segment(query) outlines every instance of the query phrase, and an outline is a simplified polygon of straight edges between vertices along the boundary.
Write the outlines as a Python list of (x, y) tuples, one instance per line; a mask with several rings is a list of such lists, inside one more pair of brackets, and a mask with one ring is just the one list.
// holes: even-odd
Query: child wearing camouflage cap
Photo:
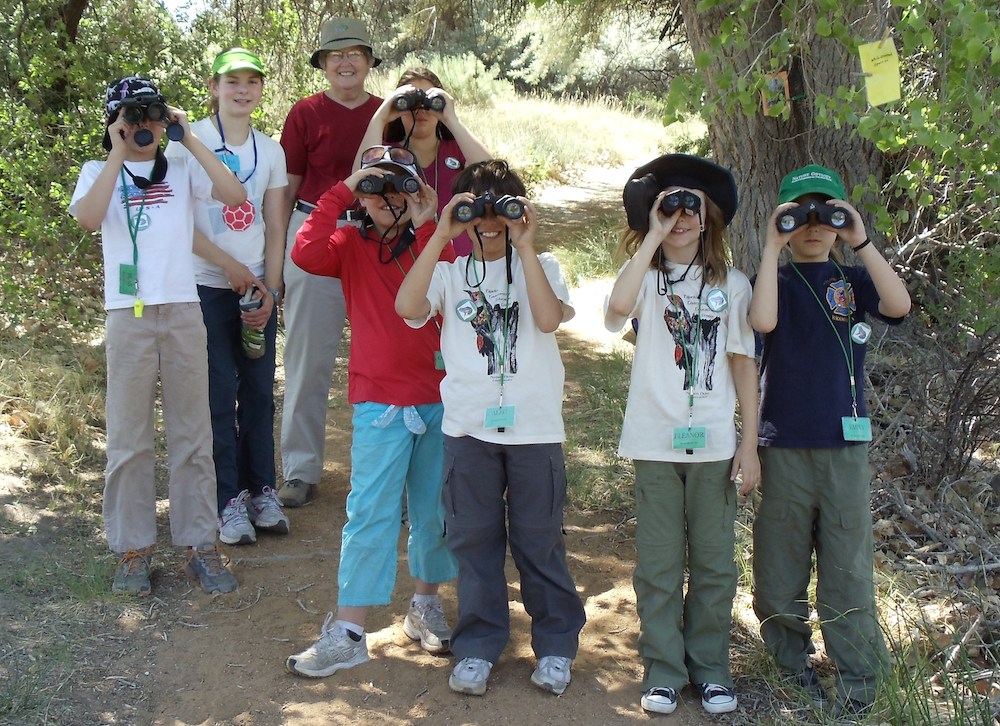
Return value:
[[(116, 594), (150, 595), (150, 563), (156, 538), (155, 445), (155, 398), (159, 379), (170, 460), (169, 494), (171, 532), (174, 544), (188, 549), (187, 571), (208, 592), (236, 590), (237, 580), (224, 565), (216, 544), (215, 483), (208, 404), (206, 335), (198, 300), (192, 258), (194, 200), (214, 197), (236, 207), (247, 199), (242, 184), (191, 131), (185, 112), (170, 106), (150, 79), (131, 75), (114, 82), (105, 93), (107, 160), (88, 160), (82, 167), (68, 210), (86, 231), (101, 231), (105, 277), (107, 381), (107, 461), (103, 511), (108, 546), (121, 557), (111, 587)], [(159, 146), (164, 133), (183, 143), (195, 159), (167, 161)], [(193, 173), (196, 160), (209, 175), (199, 183)]]

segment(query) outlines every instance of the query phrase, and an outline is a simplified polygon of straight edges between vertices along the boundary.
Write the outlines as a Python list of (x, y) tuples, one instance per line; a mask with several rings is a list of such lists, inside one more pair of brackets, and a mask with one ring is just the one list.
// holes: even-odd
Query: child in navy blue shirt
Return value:
[[(838, 666), (836, 717), (863, 716), (871, 710), (879, 677), (887, 668), (888, 656), (877, 618), (873, 580), (873, 547), (867, 443), (872, 440), (863, 389), (866, 343), (872, 331), (865, 316), (874, 316), (890, 324), (900, 323), (911, 302), (903, 283), (868, 238), (861, 218), (849, 203), (839, 175), (823, 166), (811, 165), (788, 174), (781, 183), (776, 209), (768, 222), (766, 241), (752, 296), (749, 321), (764, 337), (759, 438), (762, 473), (753, 532), (754, 609), (761, 622), (762, 638), (782, 669), (822, 706), (826, 695), (807, 659), (814, 652), (809, 621), (808, 589), (813, 551), (817, 562), (816, 606), (827, 652)], [(838, 237), (853, 249), (862, 266), (839, 265), (834, 250)], [(778, 258), (786, 244), (791, 248), (791, 261), (779, 267)]]

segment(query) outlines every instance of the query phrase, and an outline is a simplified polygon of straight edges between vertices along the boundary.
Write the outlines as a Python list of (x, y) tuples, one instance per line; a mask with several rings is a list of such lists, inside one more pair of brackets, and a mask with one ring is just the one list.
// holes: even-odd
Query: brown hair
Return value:
[(499, 159), (492, 159), (471, 164), (461, 171), (453, 182), (452, 193), (469, 192), (476, 196), (489, 192), (500, 195), (526, 196), (526, 188), (519, 176), (511, 169), (506, 161)]
[[(721, 209), (706, 195), (704, 226), (700, 251), (703, 257), (704, 275), (707, 283), (720, 284), (725, 281), (730, 261), (730, 248), (727, 229)], [(634, 230), (626, 226), (619, 235), (619, 241), (614, 253), (614, 260), (621, 262), (630, 259), (639, 248), (646, 233)], [(661, 247), (653, 257), (650, 264), (651, 269), (656, 269), (661, 263), (663, 256)]]
[[(439, 77), (427, 67), (417, 66), (405, 70), (398, 80), (396, 88), (409, 84), (416, 80), (420, 80), (431, 83), (433, 87), (443, 89), (443, 85)], [(406, 133), (401, 119), (397, 118), (386, 125), (383, 137), (384, 143), (399, 143), (406, 139)], [(438, 122), (436, 132), (438, 138), (444, 140), (454, 140), (454, 136), (444, 123)]]

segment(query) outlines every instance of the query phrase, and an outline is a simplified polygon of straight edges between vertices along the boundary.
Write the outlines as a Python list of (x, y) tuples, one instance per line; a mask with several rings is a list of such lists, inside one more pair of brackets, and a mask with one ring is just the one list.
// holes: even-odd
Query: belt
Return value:
[(296, 200), (295, 206), (295, 210), (300, 211), (306, 214), (311, 214), (312, 211), (315, 210), (317, 205), (306, 202), (302, 200)]

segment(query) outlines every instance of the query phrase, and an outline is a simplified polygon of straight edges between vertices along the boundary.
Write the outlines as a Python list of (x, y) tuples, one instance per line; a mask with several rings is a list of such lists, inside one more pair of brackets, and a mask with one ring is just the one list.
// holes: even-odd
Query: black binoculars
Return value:
[(387, 190), (416, 194), (420, 188), (419, 181), (412, 176), (395, 174), (389, 174), (383, 177), (372, 175), (364, 177), (358, 182), (358, 191), (365, 194), (379, 194)]
[(458, 222), (467, 223), (473, 219), (484, 216), (488, 205), (492, 208), (496, 216), (516, 220), (523, 217), (525, 209), (524, 203), (515, 196), (505, 195), (494, 198), (492, 194), (487, 192), (471, 201), (462, 201), (456, 204), (453, 210), (453, 216)]
[(839, 230), (847, 227), (851, 222), (849, 211), (837, 206), (811, 201), (805, 204), (785, 210), (776, 220), (776, 226), (781, 233), (789, 233), (808, 223), (810, 215), (816, 215), (819, 223)]
[[(166, 104), (158, 100), (144, 103), (131, 99), (122, 102), (120, 111), (126, 122), (133, 126), (139, 124), (144, 118), (154, 123), (166, 123), (166, 135), (172, 141), (182, 141), (184, 134), (183, 126), (171, 120), (170, 113)], [(153, 142), (153, 133), (147, 129), (138, 129), (133, 138), (138, 146), (147, 146)]]
[(694, 212), (698, 212), (701, 208), (701, 198), (689, 191), (679, 190), (667, 194), (662, 200), (660, 207), (663, 213), (668, 216), (674, 214), (677, 210), (682, 208)]
[(421, 89), (418, 89), (396, 97), (393, 102), (393, 107), (398, 111), (416, 110), (422, 108), (433, 111), (439, 112), (444, 110), (446, 103), (446, 99), (443, 95), (437, 94), (429, 95)]

